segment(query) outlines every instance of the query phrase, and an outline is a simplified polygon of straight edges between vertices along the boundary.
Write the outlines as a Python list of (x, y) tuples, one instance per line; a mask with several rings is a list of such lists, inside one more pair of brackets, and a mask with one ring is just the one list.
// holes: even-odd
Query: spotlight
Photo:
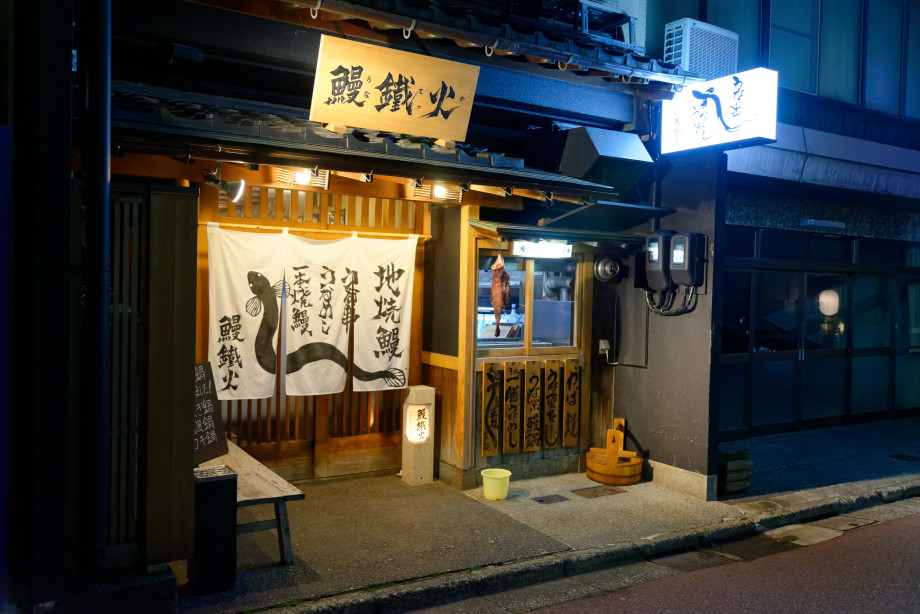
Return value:
[(324, 190), (328, 190), (330, 171), (316, 167), (312, 169), (305, 169), (302, 171), (297, 171), (293, 173), (293, 183), (320, 188)]
[(221, 172), (222, 162), (218, 162), (215, 171), (201, 170), (206, 184), (213, 185), (221, 189), (227, 194), (229, 199), (234, 203), (238, 202), (243, 195), (245, 184), (244, 180), (229, 182), (221, 178)]

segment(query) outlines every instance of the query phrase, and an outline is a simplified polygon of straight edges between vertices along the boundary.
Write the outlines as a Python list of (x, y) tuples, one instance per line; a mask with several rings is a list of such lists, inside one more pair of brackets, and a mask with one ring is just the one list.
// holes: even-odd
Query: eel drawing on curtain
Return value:
[[(250, 271), (247, 276), (249, 286), (254, 296), (247, 301), (246, 306), (247, 313), (253, 317), (265, 310), (256, 336), (255, 349), (258, 364), (268, 373), (275, 374), (277, 356), (271, 344), (279, 325), (279, 310), (275, 298), (282, 295), (284, 283), (280, 281), (273, 285), (259, 272)], [(337, 364), (347, 372), (348, 368), (348, 357), (334, 345), (323, 342), (313, 342), (305, 344), (287, 355), (287, 374), (295, 373), (307, 364), (321, 360), (329, 360)], [(405, 371), (394, 368), (378, 371), (366, 371), (355, 363), (354, 368), (354, 377), (361, 381), (367, 382), (382, 379), (387, 386), (398, 388), (406, 385)]]

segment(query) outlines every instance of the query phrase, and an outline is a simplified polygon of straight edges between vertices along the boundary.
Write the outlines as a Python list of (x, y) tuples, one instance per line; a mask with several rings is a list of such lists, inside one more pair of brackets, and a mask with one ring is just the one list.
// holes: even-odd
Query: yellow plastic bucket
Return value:
[(483, 482), (483, 494), (486, 499), (497, 500), (501, 500), (506, 498), (508, 494), (509, 484), (511, 473), (509, 470), (497, 468), (489, 468), (481, 471)]

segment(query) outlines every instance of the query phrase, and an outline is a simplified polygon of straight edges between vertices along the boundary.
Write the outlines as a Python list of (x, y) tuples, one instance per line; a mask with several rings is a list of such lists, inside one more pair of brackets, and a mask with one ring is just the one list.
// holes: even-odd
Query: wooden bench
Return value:
[(229, 453), (200, 464), (201, 468), (225, 465), (237, 474), (237, 508), (274, 503), (275, 519), (269, 520), (237, 524), (237, 533), (241, 534), (273, 529), (277, 530), (280, 553), (282, 562), (289, 565), (293, 564), (293, 556), (290, 530), (287, 511), (287, 501), (305, 499), (304, 493), (289, 483), (241, 449), (231, 441), (227, 441)]

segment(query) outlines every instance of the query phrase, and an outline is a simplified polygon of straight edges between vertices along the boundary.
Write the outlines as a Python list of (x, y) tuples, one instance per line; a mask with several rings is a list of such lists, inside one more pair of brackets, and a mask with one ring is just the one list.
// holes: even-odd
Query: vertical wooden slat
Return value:
[(112, 230), (111, 241), (112, 251), (111, 290), (115, 302), (111, 341), (112, 365), (112, 379), (110, 393), (116, 405), (112, 410), (110, 427), (112, 431), (109, 450), (110, 464), (110, 482), (112, 490), (109, 503), (111, 521), (109, 525), (109, 541), (114, 544), (121, 542), (118, 505), (119, 499), (119, 475), (120, 469), (118, 465), (119, 453), (120, 409), (118, 405), (119, 394), (118, 385), (120, 380), (119, 373), (120, 320), (118, 301), (120, 284), (121, 244), (123, 237), (122, 202), (116, 202), (112, 212)]
[(379, 211), (379, 204), (382, 200), (375, 197), (370, 197), (367, 199), (368, 203), (367, 211), (368, 215), (365, 225), (368, 227), (379, 227), (381, 218), (381, 215)]
[(357, 196), (352, 199), (352, 217), (350, 217), (350, 221), (353, 226), (360, 226), (366, 221), (366, 215), (363, 213), (366, 206), (366, 198), (362, 196)]
[(378, 406), (376, 402), (375, 393), (368, 393), (367, 395), (368, 413), (370, 417), (369, 420), (373, 429), (370, 431), (375, 433), (380, 432), (379, 424), (380, 422)]
[(325, 477), (328, 473), (328, 455), (329, 423), (328, 419), (330, 411), (331, 397), (328, 395), (313, 397), (315, 404), (314, 465), (314, 472), (317, 477)]
[(247, 412), (246, 431), (246, 443), (251, 444), (253, 440), (253, 424), (252, 405), (253, 401), (251, 399), (245, 400)]
[(394, 208), (395, 214), (393, 227), (397, 229), (401, 229), (405, 227), (406, 223), (406, 217), (404, 207), (404, 201), (397, 199), (393, 201), (394, 203)]
[(265, 422), (265, 433), (263, 442), (268, 442), (272, 441), (272, 431), (271, 426), (272, 418), (275, 412), (275, 409), (277, 405), (275, 397), (269, 397), (265, 402), (266, 413)]
[(362, 423), (360, 417), (360, 392), (351, 391), (351, 416), (352, 422), (351, 435), (360, 435), (362, 430)]
[(117, 402), (119, 398), (118, 383), (123, 382), (118, 375), (119, 367), (118, 363), (121, 331), (118, 301), (120, 284), (121, 244), (124, 233), (122, 214), (122, 203), (116, 202), (112, 212), (112, 230), (111, 241), (113, 257), (111, 277), (111, 290), (115, 301), (111, 343), (112, 362), (111, 367), (113, 375), (110, 390), (111, 397), (117, 403), (112, 412), (110, 426), (113, 434), (109, 443), (110, 473), (109, 478), (112, 490), (109, 503), (109, 513), (112, 520), (109, 524), (109, 541), (114, 544), (121, 542), (118, 504), (119, 500), (119, 453), (121, 412)]
[(236, 419), (235, 423), (237, 428), (236, 435), (236, 443), (239, 445), (243, 445), (244, 422), (243, 421), (243, 405), (242, 401), (235, 401), (234, 404), (236, 408)]
[(562, 445), (566, 447), (578, 445), (579, 425), (579, 410), (581, 390), (581, 373), (577, 359), (564, 360), (564, 377), (563, 384), (564, 388), (563, 401), (563, 422)]
[(133, 314), (128, 295), (128, 279), (132, 274), (129, 236), (131, 219), (130, 210), (126, 212), (119, 206), (121, 220), (118, 271), (119, 282), (117, 288), (112, 288), (113, 296), (118, 303), (118, 325), (120, 340), (117, 361), (121, 371), (118, 397), (112, 399), (119, 404), (115, 411), (119, 416), (120, 428), (117, 434), (119, 442), (119, 487), (122, 491), (119, 506), (119, 517), (122, 530), (121, 539), (126, 540), (127, 497), (126, 493), (129, 468), (128, 463), (128, 454), (129, 441), (132, 437), (129, 431), (129, 421), (130, 407), (128, 403), (128, 388), (127, 384), (130, 380), (128, 353), (128, 338), (127, 321)]
[(544, 364), (544, 412), (543, 435), (543, 444), (545, 448), (554, 448), (559, 445), (560, 433), (560, 395), (561, 391), (560, 378), (561, 361), (557, 360), (546, 360)]
[(504, 419), (502, 434), (503, 445), (502, 450), (503, 454), (517, 453), (521, 451), (522, 397), (522, 363), (515, 361), (504, 362), (504, 401), (503, 405)]
[(499, 452), (500, 408), (500, 374), (499, 363), (489, 362), (483, 364), (482, 429), (482, 438), (481, 453), (483, 457), (495, 456)]
[(541, 377), (541, 361), (526, 361), (525, 366), (525, 385), (524, 428), (524, 451), (535, 451), (540, 449), (541, 435), (542, 384)]
[(293, 404), (295, 415), (296, 413), (296, 408), (297, 398), (286, 396), (284, 430), (284, 440), (291, 440), (291, 407)]
[(295, 439), (303, 440), (307, 438), (304, 433), (303, 420), (305, 419), (306, 413), (307, 398), (298, 396), (299, 397), (294, 397), (294, 404), (293, 437)]
[(389, 208), (390, 200), (381, 198), (377, 200), (376, 222), (375, 226), (382, 229), (389, 227), (390, 220), (389, 213)]
[[(147, 267), (146, 259), (147, 247), (142, 239), (143, 211), (140, 202), (133, 202), (132, 207), (132, 262), (131, 297), (132, 315), (142, 310), (140, 290), (147, 283), (143, 278)], [(136, 384), (131, 386), (131, 393), (129, 404), (131, 408), (129, 430), (131, 437), (131, 455), (129, 459), (129, 467), (137, 467), (139, 454), (137, 439), (134, 434), (138, 432), (140, 416), (140, 386)], [(129, 474), (129, 490), (134, 496), (130, 497), (128, 533), (132, 540), (136, 539), (138, 506), (137, 494), (139, 486), (136, 472), (132, 470)], [(130, 336), (133, 342), (132, 347), (130, 370), (136, 380), (141, 369), (139, 317), (130, 317)]]

